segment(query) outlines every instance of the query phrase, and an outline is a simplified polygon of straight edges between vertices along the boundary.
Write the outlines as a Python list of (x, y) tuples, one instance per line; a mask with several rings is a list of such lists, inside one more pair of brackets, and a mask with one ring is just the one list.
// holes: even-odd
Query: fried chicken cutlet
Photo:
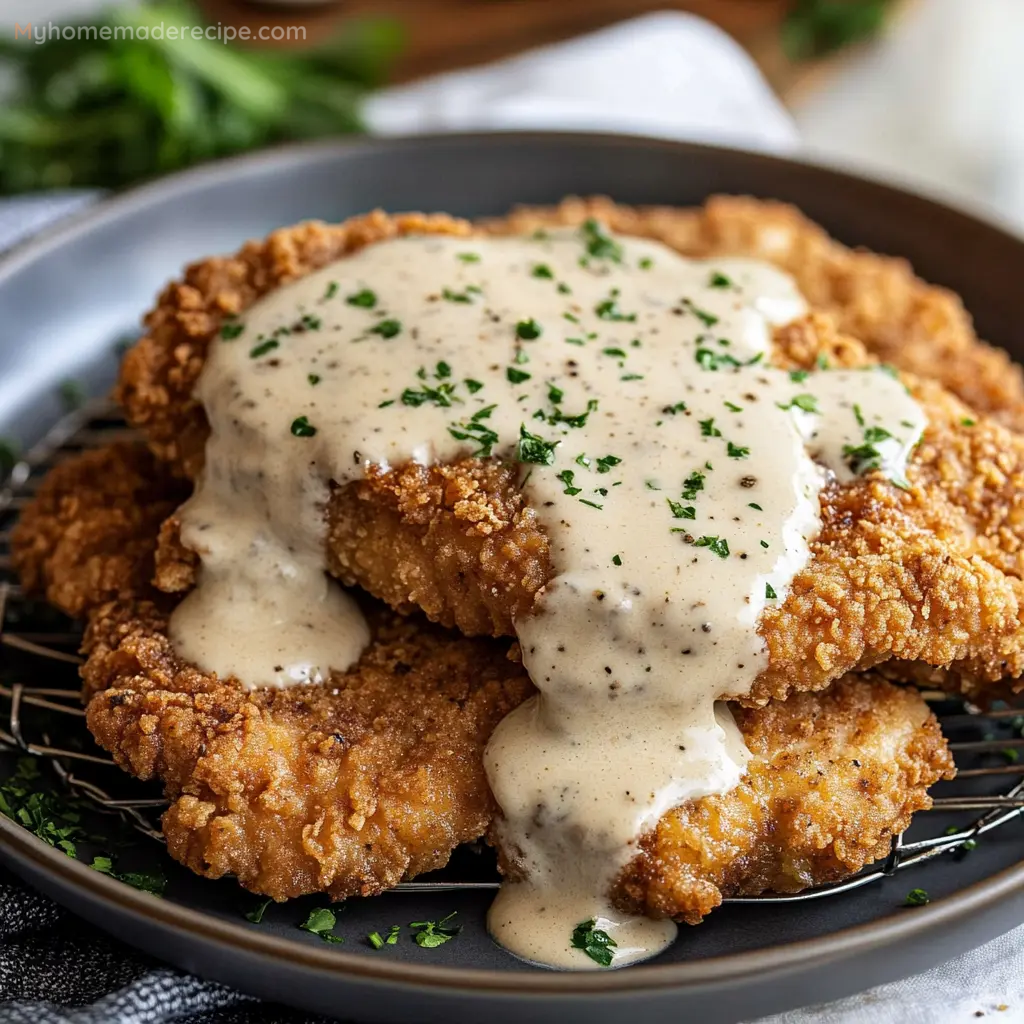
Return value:
[[(1021, 621), (1022, 442), (1013, 434), (969, 410), (935, 383), (907, 376), (906, 382), (928, 413), (929, 427), (907, 470), (911, 488), (902, 492), (873, 474), (823, 492), (823, 529), (811, 545), (815, 558), (795, 579), (786, 603), (762, 617), (761, 629), (772, 659), (749, 696), (755, 703), (796, 690), (820, 688), (844, 673), (892, 661), (930, 666), (943, 684), (972, 694), (992, 690), (1024, 672), (1024, 626)], [(331, 571), (344, 583), (363, 587), (401, 612), (423, 609), (431, 619), (469, 634), (512, 635), (514, 618), (527, 612), (553, 573), (546, 534), (517, 486), (517, 469), (496, 461), (471, 459), (452, 464), (369, 470), (364, 480), (334, 491), (328, 506), (328, 560)], [(236, 315), (273, 287), (365, 245), (405, 233), (469, 233), (470, 225), (446, 218), (373, 214), (336, 227), (308, 225), (276, 233), (263, 243), (251, 243), (234, 259), (206, 261), (189, 269), (184, 283), (171, 285), (148, 320), (149, 334), (126, 357), (119, 393), (131, 419), (142, 427), (156, 453), (190, 476), (199, 471), (207, 430), (203, 413), (191, 394), (209, 343), (227, 315)], [(776, 332), (775, 363), (808, 369), (823, 357), (833, 366), (861, 366), (871, 359), (859, 344), (837, 333), (829, 319), (814, 315)], [(170, 591), (190, 588), (196, 559), (178, 541), (173, 520), (166, 528), (158, 562), (161, 585)], [(587, 211), (610, 213), (610, 207), (568, 207), (550, 217), (572, 220)], [(622, 212), (619, 225), (630, 231), (637, 226)]]
[[(172, 803), (162, 822), (171, 855), (208, 878), (234, 874), (243, 886), (278, 899), (323, 890), (336, 898), (376, 892), (445, 863), (454, 844), (483, 834), (494, 809), (481, 764), (481, 751), (498, 719), (533, 691), (527, 677), (498, 641), (464, 639), (415, 619), (380, 615), (373, 643), (357, 667), (323, 686), (250, 692), (181, 663), (164, 635), (166, 613), (141, 576), (156, 544), (154, 517), (180, 486), (138, 446), (121, 444), (77, 457), (53, 469), (17, 526), (12, 547), (21, 577), (32, 590), (48, 592), (63, 611), (89, 614), (83, 675), (89, 729), (125, 770), (142, 778), (160, 778)], [(887, 852), (889, 839), (929, 802), (926, 787), (952, 772), (952, 763), (936, 722), (918, 695), (868, 675), (845, 678), (828, 690), (734, 713), (754, 758), (738, 791), (689, 803), (665, 816), (616, 884), (616, 900), (627, 910), (697, 922), (726, 896), (774, 889), (787, 892), (842, 877)]]

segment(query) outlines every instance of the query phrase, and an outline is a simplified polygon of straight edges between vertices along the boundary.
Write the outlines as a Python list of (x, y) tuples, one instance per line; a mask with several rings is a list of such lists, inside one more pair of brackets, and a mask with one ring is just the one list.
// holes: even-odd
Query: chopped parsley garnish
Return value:
[(95, 856), (90, 864), (91, 868), (142, 891), (161, 898), (168, 882), (161, 872), (123, 872), (115, 870), (112, 858), (107, 856)]
[(708, 419), (699, 421), (702, 436), (707, 437), (722, 437), (721, 431), (714, 425), (714, 417)]
[(447, 301), (455, 303), (468, 304), (473, 303), (473, 294), (480, 294), (480, 288), (470, 285), (465, 288), (463, 292), (458, 292), (446, 287), (442, 291), (442, 297)]
[(339, 289), (339, 285), (337, 281), (332, 281), (327, 284), (323, 298), (324, 301), (334, 298), (338, 293)]
[(317, 331), (321, 329), (322, 325), (322, 319), (311, 314), (304, 314), (298, 323), (297, 327), (303, 330)]
[(733, 282), (729, 277), (719, 271), (713, 271), (710, 275), (708, 283), (709, 287), (719, 289), (723, 289), (731, 287)]
[(336, 914), (328, 908), (319, 908), (311, 911), (304, 923), (299, 926), (301, 929), (316, 935), (324, 941), (330, 943), (340, 943), (344, 941), (342, 937), (334, 935), (332, 931), (336, 924)]
[(367, 935), (367, 940), (374, 949), (381, 949), (385, 945), (393, 945), (397, 944), (401, 930), (401, 925), (396, 924), (391, 926), (389, 931), (386, 937), (382, 937), (379, 932), (372, 932)]
[(245, 324), (240, 322), (231, 322), (223, 325), (220, 331), (220, 337), (224, 340), (233, 340), (238, 338), (245, 330)]
[(960, 421), (960, 425), (967, 427), (972, 427), (976, 425), (976, 421), (972, 418), (968, 417), (962, 417)]
[(707, 327), (711, 327), (718, 323), (720, 319), (715, 315), (707, 312), (697, 307), (689, 298), (684, 298), (681, 303)]
[(553, 279), (554, 275), (550, 267), (547, 264), (539, 263), (534, 265), (531, 271), (531, 275), (535, 278), (544, 279)]
[(766, 581), (765, 588), (765, 598), (769, 600), (777, 599), (777, 594), (773, 587), (768, 583)]
[(250, 358), (259, 358), (279, 347), (279, 342), (274, 339), (269, 339), (251, 348), (249, 354)]
[(317, 432), (317, 428), (310, 423), (307, 417), (304, 415), (293, 420), (290, 429), (292, 434), (297, 437), (307, 438), (314, 436)]
[(555, 405), (557, 405), (561, 403), (564, 397), (564, 392), (554, 384), (549, 383), (548, 388), (548, 401)]
[(244, 915), (246, 919), (255, 924), (261, 923), (266, 910), (274, 901), (269, 898), (259, 903), (259, 904)]
[(533, 434), (526, 430), (525, 424), (521, 424), (519, 441), (517, 447), (517, 457), (520, 462), (544, 465), (553, 465), (555, 458), (555, 449), (560, 442), (549, 442), (537, 435)]
[(513, 367), (508, 367), (506, 371), (507, 380), (511, 383), (518, 384), (530, 379), (532, 375), (530, 373), (516, 369)]
[(431, 921), (414, 922), (409, 924), (410, 929), (418, 929), (413, 937), (416, 944), (424, 948), (435, 948), (455, 938), (461, 932), (461, 925), (449, 924), (458, 912), (453, 912), (437, 922)]
[(590, 414), (598, 408), (598, 399), (589, 399), (586, 411), (573, 415), (567, 414), (556, 408), (555, 412), (547, 417), (547, 421), (551, 424), (563, 423), (570, 427), (577, 428), (581, 428), (585, 425)]
[(608, 297), (597, 304), (594, 308), (595, 314), (602, 320), (613, 322), (635, 322), (637, 318), (637, 313), (623, 313), (618, 306), (619, 289), (613, 289)]
[(623, 349), (615, 347), (608, 347), (603, 349), (602, 348), (602, 353), (609, 356), (617, 358), (626, 359), (627, 354)]
[(555, 477), (564, 484), (564, 489), (563, 493), (570, 496), (574, 496), (582, 492), (582, 488), (573, 485), (575, 472), (567, 469), (559, 472)]
[(717, 371), (723, 367), (739, 367), (744, 364), (727, 353), (720, 353), (704, 347), (698, 347), (694, 355), (697, 362), (704, 370)]
[(809, 372), (805, 370), (793, 370), (789, 375), (791, 380), (795, 383), (802, 383), (807, 380), (809, 376)]
[(755, 510), (759, 511), (763, 511), (763, 508), (759, 504), (751, 502), (752, 503), (748, 503), (748, 507)]
[(435, 388), (424, 383), (419, 389), (406, 388), (401, 395), (402, 404), (413, 407), (419, 407), (427, 403), (433, 404), (439, 407), (451, 407), (454, 401), (459, 401), (454, 395), (455, 385), (449, 381), (440, 381)]
[(639, 269), (643, 270), (647, 270), (652, 267), (654, 262), (652, 258), (648, 257), (642, 257), (638, 262)]
[(520, 365), (525, 364), (529, 362), (529, 356), (524, 348), (519, 347), (516, 351), (513, 360), (515, 364)]
[(620, 381), (626, 381), (643, 380), (645, 376), (638, 374), (631, 373), (620, 376)]
[(396, 336), (401, 332), (402, 328), (400, 321), (393, 319), (384, 319), (370, 329), (370, 333), (376, 334), (386, 339), (390, 339)]
[(920, 906), (928, 904), (930, 900), (928, 893), (924, 890), (919, 888), (915, 888), (908, 893), (905, 902), (905, 906)]
[(618, 945), (606, 932), (595, 927), (596, 921), (592, 918), (577, 925), (571, 934), (571, 946), (584, 952), (588, 957), (601, 966), (607, 967), (611, 965), (614, 958), (613, 949)]
[(464, 383), (467, 389), (471, 394), (475, 394), (484, 387), (483, 383), (474, 379), (466, 379)]
[(865, 420), (860, 407), (857, 403), (852, 406), (855, 418), (859, 426), (863, 428), (865, 425)]
[(472, 263), (479, 263), (481, 259), (478, 253), (468, 252), (458, 253), (457, 257), (461, 262), (469, 264)]
[(395, 399), (392, 399), (382, 401), (378, 404), (378, 408), (385, 408), (391, 406), (395, 404)]
[(18, 758), (14, 773), (0, 784), (0, 812), (17, 822), (47, 844), (61, 850), (70, 857), (75, 857), (77, 852), (76, 842), (86, 837), (80, 822), (80, 815), (71, 803), (54, 792), (39, 789), (42, 781), (38, 765), (33, 758)]
[(746, 458), (750, 453), (750, 447), (738, 446), (730, 441), (727, 444), (727, 453), (729, 457), (739, 459)]
[(777, 403), (779, 407), (784, 410), (788, 410), (795, 407), (807, 413), (820, 414), (816, 396), (809, 394), (800, 394), (791, 399), (790, 403)]
[(522, 340), (535, 340), (541, 336), (543, 330), (540, 324), (533, 318), (519, 320), (515, 327), (515, 333), (516, 337)]
[(722, 538), (709, 536), (702, 536), (693, 542), (695, 547), (708, 547), (715, 554), (719, 557), (724, 559), (730, 555), (730, 551), (727, 540)]
[(724, 404), (726, 408), (735, 413), (738, 413), (743, 411), (742, 407), (731, 402), (725, 400)]
[(603, 510), (603, 505), (594, 502), (586, 499), (579, 499), (581, 503), (588, 506), (598, 510)]
[(876, 426), (865, 428), (864, 435), (864, 441), (869, 444), (874, 444), (882, 441), (891, 438), (892, 434), (884, 428)]
[(705, 474), (699, 471), (694, 471), (684, 482), (682, 496), (683, 500), (696, 500), (697, 494), (704, 489)]
[(314, 386), (320, 383), (322, 378), (317, 374), (311, 373), (307, 375), (307, 380), (309, 384)]
[(479, 410), (471, 416), (469, 420), (449, 426), (449, 434), (457, 440), (469, 440), (481, 446), (471, 454), (475, 457), (487, 457), (491, 455), (494, 446), (498, 443), (499, 437), (497, 433), (483, 422), (488, 419), (496, 406), (492, 404)]
[(687, 406), (685, 402), (681, 401), (673, 405), (666, 406), (661, 409), (662, 414), (673, 415), (677, 413), (681, 413), (687, 411)]
[(680, 519), (695, 519), (695, 515), (696, 511), (694, 506), (685, 506), (666, 497), (667, 504), (669, 505), (673, 518)]
[(364, 288), (346, 297), (346, 304), (360, 308), (371, 309), (376, 305), (377, 299), (376, 293), (369, 289)]
[(607, 455), (596, 459), (597, 472), (602, 475), (610, 472), (613, 467), (619, 465), (623, 459), (613, 455)]
[(622, 566), (622, 560), (620, 555), (617, 554), (612, 557), (612, 563), (616, 566)]
[(600, 259), (607, 259), (617, 263), (621, 262), (623, 253), (621, 245), (607, 233), (606, 229), (594, 218), (589, 218), (581, 224), (580, 233), (589, 256)]

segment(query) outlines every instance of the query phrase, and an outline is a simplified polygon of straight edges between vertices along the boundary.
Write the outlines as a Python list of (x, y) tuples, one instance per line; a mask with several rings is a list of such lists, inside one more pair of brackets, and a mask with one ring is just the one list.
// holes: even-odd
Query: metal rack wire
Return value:
[[(113, 760), (93, 745), (86, 732), (75, 671), (81, 660), (76, 653), (81, 635), (73, 623), (37, 611), (12, 576), (9, 543), (13, 523), (47, 471), (64, 458), (128, 434), (117, 410), (104, 400), (90, 404), (60, 420), (39, 444), (15, 464), (0, 491), (0, 694), (0, 749), (45, 760), (67, 791), (104, 813), (116, 815), (152, 840), (163, 842), (158, 819), (167, 801), (137, 792), (142, 787), (116, 770)], [(937, 835), (911, 842), (903, 833), (892, 838), (889, 855), (881, 862), (844, 881), (793, 894), (771, 894), (726, 900), (735, 904), (801, 902), (856, 889), (938, 857), (971, 848), (977, 838), (1024, 814), (1024, 756), (1024, 714), (1008, 707), (985, 711), (938, 693), (925, 694), (940, 717), (959, 768), (958, 781), (970, 781), (970, 792), (946, 792), (949, 784), (939, 784), (932, 811), (978, 815)], [(479, 881), (456, 877), (403, 883), (397, 888), (410, 892), (497, 889), (498, 879)], [(129, 796), (115, 794), (127, 785)], [(986, 763), (999, 756), (1004, 764)]]

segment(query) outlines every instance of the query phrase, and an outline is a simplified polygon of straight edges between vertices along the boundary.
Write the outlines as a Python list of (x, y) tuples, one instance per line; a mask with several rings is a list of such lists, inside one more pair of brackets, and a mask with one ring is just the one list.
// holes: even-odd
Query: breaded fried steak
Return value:
[[(159, 593), (140, 584), (139, 567), (150, 564), (156, 543), (155, 513), (176, 495), (180, 485), (137, 446), (119, 445), (75, 458), (54, 470), (22, 516), (14, 547), (19, 572), (32, 589), (53, 594), (66, 610), (89, 613), (84, 676), (88, 728), (124, 769), (142, 778), (161, 778), (171, 803), (162, 823), (171, 856), (209, 878), (233, 873), (244, 887), (279, 899), (322, 890), (336, 898), (373, 893), (444, 864), (456, 844), (483, 835), (495, 811), (482, 766), (482, 751), (497, 722), (533, 691), (521, 667), (499, 641), (464, 639), (415, 619), (375, 613), (373, 642), (357, 666), (320, 686), (250, 691), (184, 664), (168, 644)], [(738, 726), (754, 757), (736, 791), (687, 803), (665, 816), (615, 883), (615, 901), (628, 910), (696, 922), (729, 894), (795, 890), (848, 875), (887, 851), (889, 837), (906, 826), (913, 811), (929, 806), (926, 787), (951, 772), (951, 761), (935, 721), (918, 695), (869, 676), (847, 677), (822, 693), (797, 695), (758, 709), (734, 709)], [(140, 499), (140, 515), (111, 518), (128, 479)], [(73, 531), (81, 538), (102, 538), (102, 545), (85, 542), (81, 558), (62, 540)]]
[[(892, 672), (908, 674), (896, 662), (930, 665), (945, 685), (973, 694), (1004, 689), (1024, 671), (1021, 568), (1023, 443), (1016, 435), (972, 411), (935, 383), (908, 375), (905, 382), (927, 415), (927, 428), (907, 467), (908, 488), (900, 490), (877, 472), (828, 486), (822, 493), (822, 531), (810, 542), (814, 558), (796, 575), (784, 604), (766, 611), (758, 627), (771, 652), (770, 664), (743, 699), (755, 703), (796, 690), (821, 688), (844, 673), (893, 661)], [(532, 610), (537, 595), (554, 575), (547, 536), (538, 513), (522, 494), (515, 464), (472, 458), (430, 465), (368, 466), (363, 479), (333, 489), (327, 506), (329, 570), (345, 584), (361, 586), (399, 611), (423, 610), (431, 619), (469, 634), (514, 635), (513, 621)], [(236, 257), (195, 264), (181, 283), (170, 286), (148, 320), (149, 334), (126, 356), (119, 393), (131, 419), (142, 428), (155, 452), (190, 477), (200, 470), (208, 430), (204, 413), (192, 392), (211, 341), (224, 324), (274, 287), (372, 243), (410, 234), (470, 235), (471, 225), (445, 217), (373, 215), (337, 226), (305, 225), (246, 246)], [(789, 213), (767, 207), (767, 223), (789, 228), (785, 265), (802, 264), (795, 252), (820, 265), (810, 297), (833, 311), (847, 292), (824, 267), (844, 266), (857, 280), (894, 279), (891, 288), (909, 296), (891, 325), (861, 297), (845, 316), (890, 360), (902, 362), (885, 340), (904, 329), (924, 345), (925, 307), (943, 310), (942, 343), (987, 367), (1006, 360), (976, 342), (953, 299), (910, 278), (904, 264), (843, 251)], [(711, 203), (703, 220), (683, 210), (676, 219), (594, 203), (517, 214), (491, 231), (579, 220), (598, 212), (629, 232), (656, 236), (685, 251), (768, 253), (741, 229), (757, 206)], [(869, 366), (872, 358), (858, 343), (837, 333), (829, 318), (812, 315), (775, 331), (773, 362), (800, 373), (824, 362), (833, 367)], [(158, 558), (161, 584), (168, 591), (189, 588), (196, 555), (180, 542), (172, 519)], [(1002, 399), (972, 395), (998, 414), (1013, 405), (1009, 392)], [(1009, 389), (1016, 376), (1001, 376)]]

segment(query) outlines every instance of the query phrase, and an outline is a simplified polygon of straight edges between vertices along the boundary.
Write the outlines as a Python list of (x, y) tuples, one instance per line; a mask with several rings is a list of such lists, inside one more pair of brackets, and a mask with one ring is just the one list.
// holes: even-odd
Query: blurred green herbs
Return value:
[(89, 25), (121, 27), (121, 38), (0, 42), (0, 68), (5, 86), (0, 93), (0, 194), (63, 187), (117, 187), (202, 161), (277, 142), (361, 131), (359, 102), (368, 89), (380, 83), (402, 42), (395, 22), (379, 19), (352, 22), (334, 39), (315, 48), (296, 50), (242, 49), (215, 40), (126, 38), (123, 27), (151, 29), (160, 24), (182, 26), (203, 23), (193, 8), (180, 0), (165, 0), (140, 6), (113, 7), (90, 20)]
[(883, 27), (887, 10), (893, 0), (795, 0), (782, 26), (782, 45), (787, 56), (793, 60), (805, 60), (821, 57), (855, 43), (867, 40), (878, 34)]

